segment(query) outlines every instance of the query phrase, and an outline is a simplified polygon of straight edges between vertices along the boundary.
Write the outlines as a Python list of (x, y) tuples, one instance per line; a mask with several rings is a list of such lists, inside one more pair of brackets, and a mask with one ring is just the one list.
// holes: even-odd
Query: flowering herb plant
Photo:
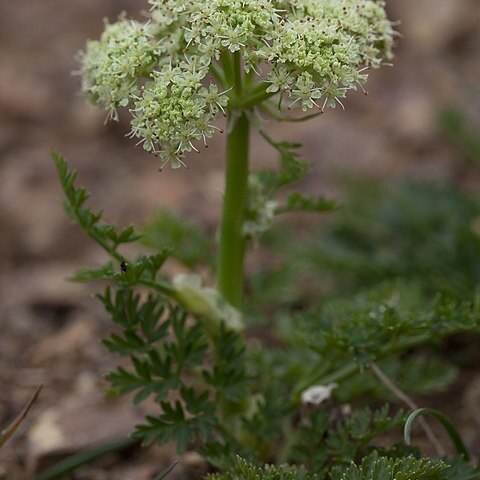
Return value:
[[(465, 459), (452, 466), (448, 461), (420, 459), (418, 450), (410, 446), (374, 447), (374, 440), (404, 422), (404, 413), (390, 414), (388, 408), (365, 408), (350, 414), (332, 403), (332, 397), (347, 401), (384, 387), (380, 399), (397, 390), (383, 369), (393, 369), (400, 379), (409, 369), (398, 361), (409, 351), (459, 331), (478, 331), (479, 303), (441, 297), (421, 312), (408, 301), (408, 287), (399, 301), (393, 284), (362, 294), (352, 302), (311, 311), (296, 318), (292, 313), (275, 334), (282, 347), (266, 348), (247, 336), (249, 311), (244, 301), (244, 258), (248, 245), (268, 230), (279, 213), (299, 211), (326, 212), (335, 208), (335, 202), (293, 191), (282, 205), (277, 200), (278, 190), (306, 176), (308, 167), (296, 154), (296, 144), (274, 141), (265, 130), (265, 118), (287, 121), (307, 120), (331, 108), (343, 107), (348, 91), (363, 89), (369, 70), (391, 60), (394, 31), (381, 0), (149, 0), (144, 22), (120, 16), (116, 23), (106, 23), (101, 39), (90, 41), (80, 56), (83, 91), (93, 103), (106, 107), (108, 119), (118, 119), (118, 109), (127, 108), (131, 115), (130, 137), (175, 170), (191, 161), (191, 152), (207, 146), (214, 133), (226, 133), (225, 186), (217, 256), (211, 265), (215, 280), (207, 287), (193, 271), (168, 280), (160, 271), (168, 256), (194, 268), (208, 255), (188, 253), (180, 243), (162, 243), (168, 232), (187, 232), (170, 220), (160, 226), (160, 241), (152, 240), (155, 224), (139, 234), (132, 226), (122, 230), (104, 223), (100, 214), (86, 208), (87, 191), (75, 185), (75, 175), (59, 155), (53, 155), (66, 197), (65, 207), (70, 217), (109, 254), (112, 260), (100, 267), (78, 270), (72, 278), (78, 281), (107, 279), (110, 285), (98, 296), (119, 329), (103, 342), (112, 351), (131, 360), (131, 368), (120, 367), (109, 375), (112, 393), (133, 393), (135, 403), (152, 396), (159, 407), (133, 434), (147, 444), (175, 441), (179, 452), (193, 447), (222, 472), (215, 479), (379, 479), (475, 478)], [(279, 152), (279, 169), (249, 172), (249, 133), (253, 127)], [(146, 240), (159, 248), (156, 254), (129, 259), (121, 249), (124, 244)], [(465, 476), (455, 476), (456, 468), (464, 468)], [(193, 235), (199, 249), (204, 239)], [(217, 125), (223, 115), (227, 125)], [(278, 465), (263, 468), (265, 461)], [(293, 467), (277, 466), (288, 461)]]

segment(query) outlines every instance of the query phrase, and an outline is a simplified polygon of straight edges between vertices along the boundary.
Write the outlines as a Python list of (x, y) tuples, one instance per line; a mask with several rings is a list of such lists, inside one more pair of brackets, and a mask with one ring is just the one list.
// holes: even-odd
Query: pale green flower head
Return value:
[(139, 90), (138, 83), (140, 78), (150, 75), (151, 71), (158, 63), (160, 52), (158, 51), (156, 38), (148, 31), (153, 31), (151, 26), (128, 20), (122, 15), (118, 22), (111, 24), (105, 23), (105, 29), (99, 41), (89, 41), (85, 52), (81, 53), (80, 57), (82, 64), (82, 88), (92, 102), (104, 105), (107, 109), (110, 117), (117, 119), (117, 107), (127, 107)]
[(107, 24), (99, 41), (90, 41), (81, 56), (83, 81), (83, 90), (93, 102), (104, 106), (115, 120), (118, 107), (127, 107), (133, 116), (131, 133), (145, 149), (158, 155), (174, 167), (182, 166), (185, 153), (205, 145), (217, 129), (215, 119), (233, 109), (250, 110), (274, 105), (283, 112), (298, 107), (305, 111), (315, 107), (323, 112), (327, 107), (343, 106), (342, 100), (349, 90), (355, 90), (367, 81), (367, 69), (376, 68), (391, 57), (394, 32), (385, 12), (383, 0), (151, 0), (146, 22), (130, 21), (123, 16), (114, 24)]

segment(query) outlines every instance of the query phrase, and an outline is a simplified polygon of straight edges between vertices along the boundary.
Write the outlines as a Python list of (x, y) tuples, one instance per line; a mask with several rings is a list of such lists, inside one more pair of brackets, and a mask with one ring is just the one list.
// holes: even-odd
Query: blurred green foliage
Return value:
[(441, 112), (439, 120), (440, 126), (452, 143), (464, 153), (469, 160), (477, 164), (480, 164), (480, 132), (475, 131), (475, 127), (472, 127), (464, 115), (457, 109), (450, 107), (451, 108), (446, 108)]
[(209, 236), (200, 227), (193, 223), (188, 223), (171, 213), (165, 210), (159, 210), (156, 215), (153, 221), (143, 228), (143, 232), (142, 243), (147, 246), (159, 251), (165, 248), (169, 249), (172, 256), (188, 267), (192, 269), (201, 264), (213, 264), (214, 252)]
[(266, 237), (267, 244), (274, 250), (274, 258), (282, 258), (282, 262), (276, 262), (269, 270), (257, 272), (252, 279), (252, 290), (259, 295), (253, 300), (261, 305), (271, 305), (275, 298), (284, 303), (295, 300), (321, 297), (347, 297), (360, 289), (371, 287), (387, 280), (399, 280), (416, 286), (416, 293), (410, 292), (415, 297), (443, 293), (458, 299), (469, 299), (480, 281), (480, 201), (449, 187), (442, 187), (429, 184), (409, 183), (398, 185), (386, 185), (370, 182), (348, 182), (344, 208), (331, 217), (327, 226), (317, 227), (314, 234), (304, 235), (279, 226)]

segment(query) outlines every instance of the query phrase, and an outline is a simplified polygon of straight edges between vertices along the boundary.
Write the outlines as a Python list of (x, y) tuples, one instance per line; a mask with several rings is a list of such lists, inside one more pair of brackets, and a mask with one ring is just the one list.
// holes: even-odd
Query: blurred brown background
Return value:
[[(137, 417), (127, 403), (118, 402), (106, 408), (100, 399), (104, 386), (99, 377), (111, 367), (113, 360), (98, 343), (98, 333), (109, 327), (91, 295), (95, 287), (69, 284), (64, 279), (76, 267), (100, 263), (104, 258), (99, 249), (68, 221), (60, 205), (60, 190), (50, 157), (50, 148), (60, 151), (79, 172), (79, 179), (92, 193), (91, 205), (104, 210), (106, 219), (121, 226), (148, 221), (159, 204), (201, 222), (213, 230), (219, 215), (222, 186), (223, 139), (218, 135), (206, 153), (190, 155), (187, 170), (158, 172), (159, 162), (123, 136), (129, 129), (127, 120), (103, 126), (105, 112), (90, 106), (79, 95), (79, 79), (71, 74), (77, 67), (74, 57), (87, 38), (96, 38), (102, 30), (102, 16), (113, 20), (122, 9), (135, 16), (145, 3), (131, 0), (0, 0), (0, 406), (0, 426), (5, 424), (27, 399), (36, 384), (43, 383), (45, 388), (27, 427), (29, 435), (20, 436), (0, 456), (0, 478), (27, 478), (27, 473), (44, 464), (61, 447), (74, 450), (99, 438), (127, 432)], [(388, 0), (389, 17), (400, 22), (398, 29), (402, 36), (396, 49), (395, 67), (373, 72), (367, 86), (370, 95), (352, 94), (346, 103), (347, 111), (333, 110), (307, 124), (271, 125), (274, 138), (302, 141), (304, 154), (315, 166), (304, 188), (317, 193), (338, 194), (335, 179), (339, 175), (368, 175), (389, 181), (406, 177), (458, 183), (475, 192), (480, 184), (479, 169), (472, 169), (464, 153), (450, 142), (439, 127), (439, 113), (446, 107), (456, 107), (478, 131), (480, 124), (480, 0)], [(147, 479), (158, 463), (158, 453), (143, 453), (145, 457), (121, 466), (100, 467), (76, 478), (100, 479), (108, 469), (108, 479), (123, 478)], [(274, 164), (276, 154), (255, 136), (251, 154), (255, 165)]]

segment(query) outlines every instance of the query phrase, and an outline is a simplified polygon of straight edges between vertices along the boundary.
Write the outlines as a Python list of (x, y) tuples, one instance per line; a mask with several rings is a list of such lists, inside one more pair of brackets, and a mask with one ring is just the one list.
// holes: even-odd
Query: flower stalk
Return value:
[(249, 122), (245, 112), (241, 112), (239, 117), (235, 119), (236, 112), (230, 112), (229, 121), (234, 122), (233, 129), (228, 133), (226, 149), (226, 161), (225, 190), (220, 231), (220, 240), (218, 260), (218, 271), (217, 275), (218, 289), (225, 299), (235, 307), (241, 308), (243, 295), (243, 267), (245, 252), (246, 240), (242, 230), (244, 222), (248, 191), (249, 149)]

